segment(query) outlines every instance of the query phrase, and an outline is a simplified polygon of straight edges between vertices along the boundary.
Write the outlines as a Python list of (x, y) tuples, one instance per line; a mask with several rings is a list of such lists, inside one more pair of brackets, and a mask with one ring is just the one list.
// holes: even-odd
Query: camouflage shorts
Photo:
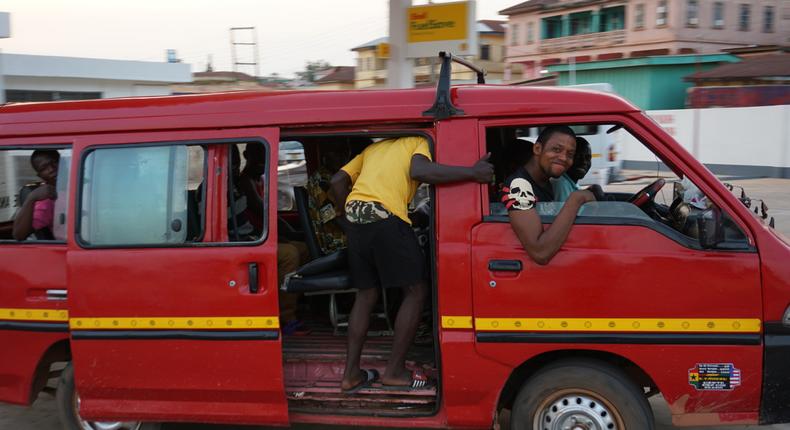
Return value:
[(373, 202), (353, 200), (347, 202), (345, 207), (346, 215), (346, 219), (350, 222), (356, 224), (368, 224), (389, 218), (393, 214), (377, 202)]

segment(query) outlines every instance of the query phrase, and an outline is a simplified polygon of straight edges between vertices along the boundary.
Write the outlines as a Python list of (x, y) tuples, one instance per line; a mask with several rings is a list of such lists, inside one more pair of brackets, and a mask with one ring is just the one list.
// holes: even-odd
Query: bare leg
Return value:
[(382, 377), (382, 385), (409, 385), (411, 378), (410, 374), (405, 367), (405, 359), (409, 348), (414, 340), (428, 289), (427, 283), (423, 282), (403, 288), (404, 298), (396, 318), (392, 352), (385, 371)]
[(348, 331), (347, 358), (341, 388), (345, 390), (349, 389), (358, 384), (363, 378), (360, 366), (360, 362), (363, 345), (367, 334), (370, 320), (370, 316), (375, 305), (378, 300), (380, 292), (379, 288), (376, 287), (372, 288), (359, 290), (356, 295), (356, 298), (349, 317)]

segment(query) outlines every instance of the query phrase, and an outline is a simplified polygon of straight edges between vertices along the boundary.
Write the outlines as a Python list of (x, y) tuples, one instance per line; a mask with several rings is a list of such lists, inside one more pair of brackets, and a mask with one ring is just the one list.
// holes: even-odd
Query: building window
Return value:
[(531, 44), (534, 43), (534, 22), (531, 22), (527, 23), (527, 44)]
[(739, 23), (739, 31), (750, 31), (750, 26), (751, 4), (740, 4)]
[(775, 15), (773, 6), (766, 6), (764, 10), (763, 32), (770, 33), (774, 31), (774, 17)]
[(518, 41), (519, 37), (518, 38), (519, 25), (517, 24), (513, 24), (511, 32), (511, 46), (515, 46), (518, 45)]
[(713, 28), (720, 29), (724, 27), (725, 18), (724, 17), (724, 6), (725, 8), (724, 2), (718, 1), (713, 3)]
[(666, 26), (668, 23), (667, 16), (668, 18), (668, 2), (665, 0), (659, 0), (656, 9), (656, 26)]
[(558, 38), (563, 36), (563, 32), (562, 29), (563, 25), (562, 21), (562, 16), (554, 16), (552, 17), (545, 18), (542, 20), (543, 30), (543, 38), (546, 39)]
[(486, 45), (482, 44), (480, 46), (480, 52), (479, 59), (482, 60), (491, 60), (491, 49), (490, 45)]
[(607, 31), (623, 30), (625, 27), (625, 6), (615, 6), (617, 7), (612, 7), (601, 9), (600, 14), (600, 28), (598, 31), (606, 32)]
[(687, 0), (686, 21), (686, 25), (692, 27), (696, 27), (699, 23), (699, 7), (698, 0)]
[(634, 27), (636, 29), (644, 29), (644, 21), (645, 9), (644, 4), (635, 4)]

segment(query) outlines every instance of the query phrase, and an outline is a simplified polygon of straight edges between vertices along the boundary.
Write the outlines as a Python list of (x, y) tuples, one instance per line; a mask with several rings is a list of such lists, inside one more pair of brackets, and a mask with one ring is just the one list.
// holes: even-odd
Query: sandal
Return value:
[(435, 381), (429, 378), (423, 373), (415, 370), (412, 374), (410, 385), (381, 385), (381, 389), (388, 391), (416, 391), (433, 389), (436, 385)]
[(341, 389), (342, 394), (352, 394), (357, 392), (364, 388), (369, 388), (374, 382), (378, 381), (380, 376), (379, 372), (375, 369), (362, 369), (363, 375), (363, 379), (359, 383), (348, 389)]

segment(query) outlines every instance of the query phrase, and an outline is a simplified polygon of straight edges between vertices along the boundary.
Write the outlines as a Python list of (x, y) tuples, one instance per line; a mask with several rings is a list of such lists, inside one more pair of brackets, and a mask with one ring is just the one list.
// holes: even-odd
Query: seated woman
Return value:
[(57, 150), (35, 150), (32, 154), (30, 160), (32, 166), (36, 173), (44, 182), (24, 197), (22, 204), (14, 219), (13, 234), (14, 239), (21, 241), (27, 239), (31, 234), (35, 234), (35, 238), (41, 240), (55, 240), (52, 232), (56, 191), (56, 183), (60, 156)]

